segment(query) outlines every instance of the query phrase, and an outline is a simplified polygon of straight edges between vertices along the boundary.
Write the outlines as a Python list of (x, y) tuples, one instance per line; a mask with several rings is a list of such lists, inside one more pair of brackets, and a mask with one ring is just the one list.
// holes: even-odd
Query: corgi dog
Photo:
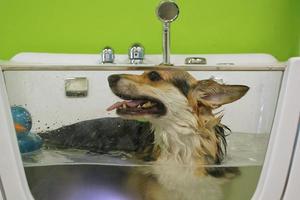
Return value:
[[(212, 79), (204, 80), (197, 80), (186, 71), (178, 70), (158, 70), (156, 71), (145, 71), (142, 75), (119, 74), (113, 74), (108, 77), (108, 81), (110, 88), (114, 94), (124, 100), (113, 105), (107, 109), (110, 111), (115, 109), (117, 114), (123, 118), (128, 119), (150, 122), (154, 133), (154, 147), (151, 154), (154, 159), (153, 163), (145, 170), (140, 175), (136, 175), (131, 179), (143, 194), (143, 199), (160, 200), (171, 200), (222, 199), (222, 194), (220, 184), (235, 174), (237, 171), (231, 168), (211, 167), (221, 163), (226, 153), (226, 146), (225, 131), (227, 127), (221, 123), (222, 115), (218, 115), (214, 114), (213, 110), (225, 104), (231, 103), (239, 99), (247, 93), (249, 87), (242, 85), (230, 85), (220, 84)], [(148, 176), (147, 180), (142, 177)]]

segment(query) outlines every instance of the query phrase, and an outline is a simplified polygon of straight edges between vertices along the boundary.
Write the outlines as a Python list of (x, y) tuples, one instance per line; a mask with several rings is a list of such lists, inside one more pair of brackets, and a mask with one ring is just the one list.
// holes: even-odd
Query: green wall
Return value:
[(294, 7), (293, 14), (294, 14), (292, 18), (293, 18), (293, 23), (295, 27), (295, 34), (297, 38), (297, 44), (298, 44), (296, 48), (296, 55), (300, 55), (300, 0), (292, 0), (293, 4), (292, 2), (293, 9)]
[[(7, 59), (19, 52), (52, 52), (75, 53), (98, 53), (102, 47), (109, 45), (113, 47), (117, 53), (126, 53), (130, 45), (135, 42), (143, 43), (148, 54), (161, 52), (161, 25), (155, 15), (155, 9), (159, 0), (47, 0), (0, 0), (0, 59)], [(212, 0), (208, 1), (194, 0), (177, 0), (181, 10), (180, 16), (177, 21), (172, 24), (172, 53), (270, 53), (282, 61), (292, 56), (298, 55), (300, 45), (299, 41), (300, 35), (296, 23), (300, 21), (297, 6), (299, 9), (299, 0)]]

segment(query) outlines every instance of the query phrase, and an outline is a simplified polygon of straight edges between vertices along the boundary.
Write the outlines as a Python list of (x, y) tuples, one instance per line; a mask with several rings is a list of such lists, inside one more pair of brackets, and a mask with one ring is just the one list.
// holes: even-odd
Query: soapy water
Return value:
[[(115, 151), (105, 154), (92, 153), (85, 150), (67, 149), (44, 148), (39, 151), (29, 154), (22, 155), (29, 186), (33, 195), (36, 200), (45, 200), (49, 199), (66, 200), (93, 199), (102, 200), (139, 200), (143, 199), (143, 191), (137, 191), (133, 192), (123, 185), (128, 181), (132, 171), (139, 171), (148, 167), (152, 163), (143, 162), (134, 160), (130, 155), (125, 152)], [(188, 199), (238, 200), (243, 199), (250, 199), (254, 192), (258, 181), (268, 142), (268, 134), (259, 134), (233, 133), (226, 138), (228, 142), (227, 155), (224, 161), (221, 165), (215, 165), (203, 166), (208, 169), (218, 167), (223, 168), (238, 167), (240, 174), (236, 177), (231, 179), (221, 186), (220, 191), (210, 187), (206, 188), (207, 192), (195, 193)], [(144, 181), (148, 181), (149, 177), (143, 177)]]
[[(107, 154), (102, 154), (90, 152), (86, 150), (70, 149), (61, 149), (45, 147), (35, 152), (22, 155), (23, 161), (25, 167), (34, 166), (77, 164), (109, 165), (132, 166), (136, 166), (149, 165), (149, 163), (139, 161), (132, 159), (130, 154), (120, 151), (112, 151)], [(268, 142), (269, 134), (261, 134), (239, 133), (231, 133), (227, 138), (228, 145), (227, 150), (227, 155), (225, 159), (221, 165), (216, 165), (213, 167), (230, 167), (253, 166), (259, 166), (263, 164), (263, 162)]]

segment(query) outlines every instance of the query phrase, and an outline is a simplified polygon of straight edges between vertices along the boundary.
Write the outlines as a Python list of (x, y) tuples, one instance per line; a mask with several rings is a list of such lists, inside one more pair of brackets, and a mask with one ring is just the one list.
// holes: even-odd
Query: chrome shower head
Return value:
[(169, 23), (173, 21), (178, 17), (179, 13), (179, 9), (176, 3), (172, 1), (162, 1), (157, 8), (157, 15), (160, 20), (165, 23)]

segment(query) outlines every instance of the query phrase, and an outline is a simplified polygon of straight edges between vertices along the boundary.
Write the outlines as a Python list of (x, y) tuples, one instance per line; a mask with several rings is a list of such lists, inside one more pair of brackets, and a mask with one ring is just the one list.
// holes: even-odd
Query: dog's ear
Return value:
[(225, 104), (227, 104), (235, 101), (239, 99), (246, 94), (246, 93), (249, 89), (249, 87), (248, 86), (240, 85), (228, 85), (220, 84), (213, 80), (211, 79), (207, 79), (209, 80), (204, 80), (198, 81), (196, 85), (193, 88), (192, 94), (197, 100), (199, 102), (213, 109), (217, 108)]

